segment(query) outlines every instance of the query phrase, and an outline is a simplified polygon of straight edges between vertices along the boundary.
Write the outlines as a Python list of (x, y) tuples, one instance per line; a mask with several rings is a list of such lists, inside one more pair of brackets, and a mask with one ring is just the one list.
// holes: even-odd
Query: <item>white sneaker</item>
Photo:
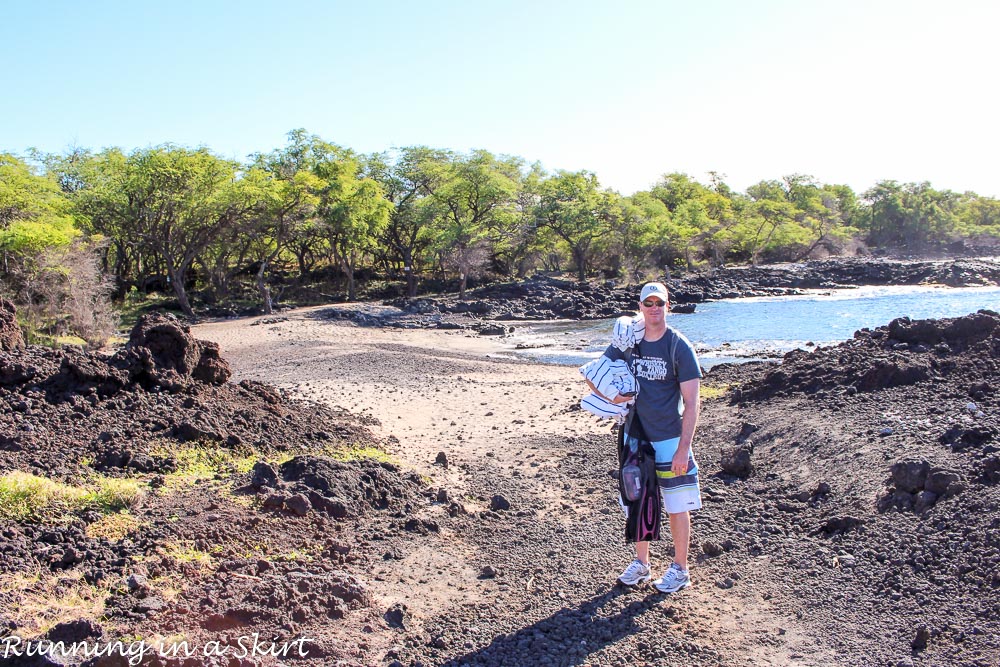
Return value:
[(653, 583), (654, 587), (659, 591), (663, 593), (673, 593), (689, 586), (691, 582), (688, 570), (682, 568), (676, 563), (672, 563), (662, 578), (657, 579)]
[(651, 577), (650, 569), (648, 565), (637, 559), (636, 559), (618, 576), (618, 581), (625, 585), (632, 586), (642, 582), (649, 581)]

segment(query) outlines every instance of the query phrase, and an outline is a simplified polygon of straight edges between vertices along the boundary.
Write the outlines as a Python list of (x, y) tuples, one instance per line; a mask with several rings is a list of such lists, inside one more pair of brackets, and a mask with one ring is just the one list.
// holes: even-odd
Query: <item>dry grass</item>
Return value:
[(86, 531), (87, 536), (94, 539), (103, 539), (114, 542), (120, 541), (149, 524), (139, 520), (128, 512), (124, 511), (118, 513), (110, 514), (87, 526)]
[(164, 557), (172, 560), (179, 565), (193, 565), (198, 571), (208, 572), (214, 569), (214, 565), (212, 557), (210, 553), (197, 549), (192, 541), (179, 541), (168, 543), (158, 550)]
[(145, 485), (136, 480), (98, 477), (84, 487), (66, 484), (20, 471), (11, 471), (0, 477), (0, 520), (26, 521), (58, 520), (64, 517), (67, 513), (83, 509), (96, 509), (106, 513), (134, 507), (145, 493)]
[(23, 638), (34, 638), (44, 634), (57, 624), (80, 619), (97, 621), (104, 613), (106, 601), (112, 593), (111, 585), (92, 586), (84, 582), (82, 573), (73, 571), (57, 574), (43, 573), (39, 570), (33, 573), (15, 572), (0, 578), (0, 603), (11, 620), (17, 624), (19, 635)]
[(168, 603), (176, 601), (185, 590), (185, 578), (179, 573), (149, 579), (149, 585), (164, 601)]

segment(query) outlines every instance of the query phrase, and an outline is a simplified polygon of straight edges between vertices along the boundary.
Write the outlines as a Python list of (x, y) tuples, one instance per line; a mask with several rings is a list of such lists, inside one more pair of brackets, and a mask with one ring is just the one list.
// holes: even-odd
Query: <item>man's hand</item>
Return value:
[(671, 470), (675, 475), (680, 476), (685, 475), (687, 472), (689, 455), (690, 455), (690, 447), (678, 447), (677, 451), (672, 459), (671, 466)]
[(635, 398), (635, 394), (630, 395), (626, 395), (619, 393), (610, 401), (614, 404), (619, 404), (626, 403), (631, 400)]

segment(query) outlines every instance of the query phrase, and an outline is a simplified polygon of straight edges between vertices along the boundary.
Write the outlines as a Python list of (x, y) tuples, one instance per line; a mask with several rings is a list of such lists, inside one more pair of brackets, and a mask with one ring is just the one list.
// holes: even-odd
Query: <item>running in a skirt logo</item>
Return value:
[(312, 641), (305, 637), (287, 642), (263, 639), (258, 632), (235, 638), (235, 644), (231, 637), (226, 644), (216, 641), (194, 644), (184, 641), (167, 643), (161, 642), (148, 642), (144, 640), (103, 642), (93, 641), (65, 642), (61, 641), (35, 640), (26, 641), (16, 636), (0, 637), (0, 654), (3, 658), (24, 657), (46, 657), (58, 660), (73, 658), (87, 659), (101, 657), (119, 656), (127, 660), (129, 665), (139, 665), (146, 657), (175, 658), (225, 657), (240, 659), (256, 657), (309, 657), (306, 644)]

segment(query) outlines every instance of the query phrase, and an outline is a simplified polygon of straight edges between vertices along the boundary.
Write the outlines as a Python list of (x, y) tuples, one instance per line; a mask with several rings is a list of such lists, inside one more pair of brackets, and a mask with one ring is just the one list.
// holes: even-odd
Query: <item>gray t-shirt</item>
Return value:
[[(655, 342), (642, 341), (633, 348), (630, 367), (641, 387), (636, 399), (636, 411), (650, 441), (658, 441), (679, 437), (681, 433), (680, 382), (703, 377), (692, 343), (680, 333), (668, 327), (663, 336)], [(625, 353), (613, 346), (609, 346), (603, 354), (611, 360), (625, 360)], [(676, 336), (675, 359), (670, 359), (671, 342)]]

